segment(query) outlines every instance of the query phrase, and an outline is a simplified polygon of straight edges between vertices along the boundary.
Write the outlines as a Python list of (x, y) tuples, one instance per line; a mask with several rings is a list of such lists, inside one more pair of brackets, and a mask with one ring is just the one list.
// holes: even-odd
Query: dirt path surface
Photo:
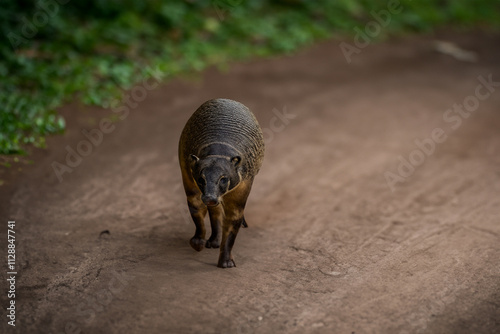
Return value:
[[(500, 36), (486, 33), (442, 33), (437, 37), (413, 37), (367, 46), (348, 65), (336, 41), (327, 42), (290, 57), (254, 61), (231, 66), (226, 73), (208, 69), (197, 81), (176, 80), (150, 91), (125, 120), (114, 123), (115, 129), (103, 137), (102, 143), (59, 181), (51, 165), (53, 161), (65, 163), (67, 145), (76, 150), (79, 142), (86, 139), (80, 130), (97, 128), (106, 111), (72, 105), (61, 111), (69, 118), (67, 134), (49, 139), (49, 150), (36, 154), (36, 163), (2, 187), (2, 220), (15, 219), (17, 236), (16, 328), (9, 327), (4, 313), (0, 329), (1, 333), (397, 333), (500, 333), (500, 86), (484, 86), (480, 78), (500, 81)], [(179, 135), (189, 116), (202, 102), (215, 96), (239, 100), (253, 110), (266, 133), (267, 147), (264, 164), (255, 181), (245, 214), (250, 228), (240, 230), (233, 252), (237, 268), (216, 269), (218, 250), (206, 249), (197, 254), (187, 243), (195, 230), (189, 217), (176, 157)], [(478, 61), (470, 64), (433, 51), (433, 38), (449, 40), (477, 53)], [(464, 116), (447, 110), (465, 102), (471, 113)], [(6, 293), (2, 292), (2, 310), (6, 309)], [(393, 177), (392, 190), (385, 177)], [(1, 230), (4, 245), (6, 229)]]

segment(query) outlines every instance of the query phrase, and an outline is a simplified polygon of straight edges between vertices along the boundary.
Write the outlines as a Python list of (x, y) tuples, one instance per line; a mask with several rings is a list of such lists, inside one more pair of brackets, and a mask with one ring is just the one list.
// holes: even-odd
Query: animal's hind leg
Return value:
[(194, 196), (188, 196), (188, 205), (191, 216), (194, 222), (196, 228), (195, 235), (190, 239), (190, 243), (191, 247), (197, 251), (201, 251), (205, 244), (205, 236), (206, 232), (204, 223), (204, 219), (206, 215), (207, 211), (207, 207), (203, 203), (199, 194)]
[(222, 205), (219, 205), (215, 207), (210, 207), (208, 208), (210, 220), (211, 228), (211, 236), (207, 241), (205, 245), (206, 248), (220, 248), (220, 242), (221, 232), (220, 228), (222, 223), (224, 214)]

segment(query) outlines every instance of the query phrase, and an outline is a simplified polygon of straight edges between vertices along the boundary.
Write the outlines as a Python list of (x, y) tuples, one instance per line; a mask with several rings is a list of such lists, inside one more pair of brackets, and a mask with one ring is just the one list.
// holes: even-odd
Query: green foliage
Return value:
[[(63, 131), (65, 122), (55, 111), (62, 103), (75, 99), (91, 105), (108, 106), (135, 83), (150, 75), (144, 69), (160, 67), (170, 77), (183, 73), (201, 70), (212, 64), (223, 65), (231, 60), (291, 52), (318, 39), (328, 37), (334, 32), (353, 33), (352, 29), (373, 19), (370, 12), (387, 8), (387, 1), (375, 0), (327, 0), (319, 2), (304, 0), (213, 0), (209, 1), (137, 0), (91, 0), (83, 2), (62, 0), (0, 0), (0, 154), (21, 153), (26, 145), (43, 146), (46, 135)], [(393, 17), (387, 32), (408, 30), (425, 31), (440, 25), (449, 24), (462, 26), (485, 25), (497, 28), (500, 22), (500, 5), (498, 1), (480, 0), (422, 0), (416, 1), (402, 0), (403, 11)]]

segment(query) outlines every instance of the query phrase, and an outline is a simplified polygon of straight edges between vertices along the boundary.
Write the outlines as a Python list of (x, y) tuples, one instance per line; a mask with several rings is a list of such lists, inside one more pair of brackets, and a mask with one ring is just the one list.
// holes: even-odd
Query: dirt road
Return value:
[[(231, 65), (225, 74), (214, 69), (204, 72), (198, 80), (175, 80), (148, 92), (124, 120), (104, 125), (107, 132), (98, 146), (77, 145), (88, 138), (80, 131), (96, 129), (109, 112), (70, 104), (61, 111), (68, 119), (68, 133), (48, 139), (49, 150), (35, 153), (35, 164), (6, 180), (1, 197), (2, 220), (16, 219), (16, 328), (9, 326), (3, 312), (1, 333), (418, 333), (500, 333), (500, 85), (500, 35), (477, 33), (442, 33), (437, 36), (409, 37), (366, 47), (348, 65), (336, 41), (326, 42), (293, 56)], [(176, 155), (179, 135), (190, 114), (205, 100), (222, 96), (240, 101), (253, 110), (266, 134), (267, 149), (264, 164), (255, 181), (245, 214), (250, 228), (241, 230), (233, 251), (237, 269), (216, 269), (218, 250), (193, 251), (188, 242), (194, 231), (185, 202)], [(475, 63), (461, 61), (433, 51), (434, 38), (452, 41), (479, 56)], [(91, 153), (69, 167), (66, 162), (67, 148)], [(60, 183), (52, 167), (54, 160), (67, 167)], [(4, 287), (1, 300), (4, 313), (8, 302)], [(2, 246), (6, 240), (7, 226), (1, 229)]]

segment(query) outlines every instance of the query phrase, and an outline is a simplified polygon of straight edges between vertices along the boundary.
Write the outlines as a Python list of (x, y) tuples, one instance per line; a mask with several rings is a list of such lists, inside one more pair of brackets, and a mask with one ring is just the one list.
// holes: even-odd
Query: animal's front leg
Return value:
[(206, 215), (207, 211), (207, 207), (203, 203), (199, 195), (188, 197), (188, 205), (191, 216), (194, 222), (196, 228), (195, 235), (190, 239), (190, 243), (191, 247), (197, 251), (201, 251), (205, 244), (205, 236), (206, 232), (204, 223), (204, 219)]
[(236, 237), (241, 226), (245, 222), (244, 213), (245, 206), (252, 185), (253, 179), (243, 181), (236, 189), (226, 196), (224, 211), (225, 209), (225, 214), (223, 223), (222, 240), (218, 264), (218, 267), (223, 268), (228, 268), (236, 266), (231, 253)]
[(219, 205), (215, 207), (209, 207), (209, 214), (211, 226), (211, 236), (207, 241), (205, 245), (208, 248), (219, 248), (220, 246), (221, 226), (223, 222), (224, 213), (222, 205)]
[(241, 214), (241, 217), (233, 220), (229, 219), (224, 219), (222, 235), (222, 241), (221, 246), (218, 263), (217, 267), (224, 268), (230, 268), (236, 266), (231, 253), (234, 243), (240, 227), (243, 221), (243, 217)]

